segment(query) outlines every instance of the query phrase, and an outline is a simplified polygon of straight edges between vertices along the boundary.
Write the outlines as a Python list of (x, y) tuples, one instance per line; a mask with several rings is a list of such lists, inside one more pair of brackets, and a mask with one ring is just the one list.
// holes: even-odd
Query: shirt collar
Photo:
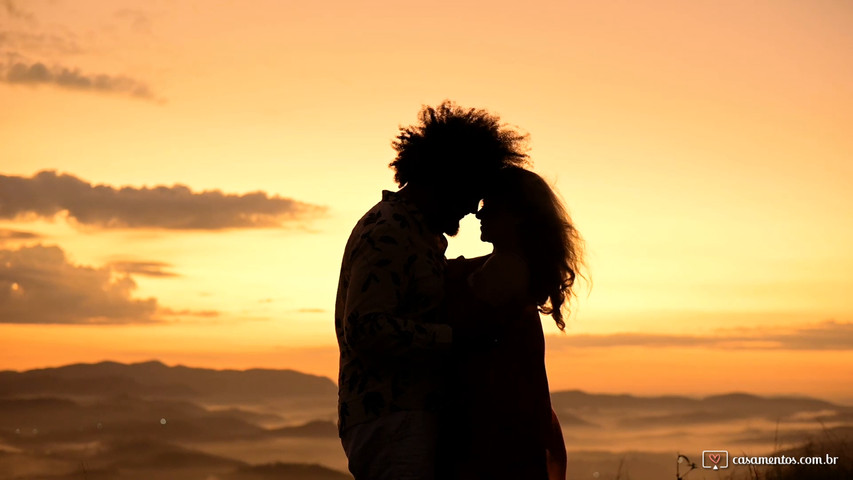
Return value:
[(409, 200), (398, 191), (382, 190), (382, 201), (396, 203), (406, 210), (412, 220), (416, 223), (419, 230), (426, 233), (431, 233), (437, 237), (441, 251), (444, 252), (448, 245), (448, 241), (443, 233), (433, 233), (427, 226), (426, 220), (423, 214), (414, 203)]
[(425, 229), (428, 230), (427, 227), (426, 220), (423, 214), (414, 203), (409, 200), (403, 195), (402, 196), (398, 190), (397, 192), (386, 190), (382, 190), (382, 200), (387, 202), (398, 203), (409, 213), (409, 215)]

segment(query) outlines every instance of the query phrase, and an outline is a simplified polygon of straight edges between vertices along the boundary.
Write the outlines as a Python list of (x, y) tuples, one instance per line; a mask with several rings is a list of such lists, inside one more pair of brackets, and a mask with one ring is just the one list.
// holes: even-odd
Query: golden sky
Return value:
[[(5, 0), (0, 11), (0, 368), (23, 369), (80, 361), (161, 359), (166, 362), (219, 368), (265, 366), (336, 376), (332, 309), (342, 247), (353, 224), (393, 184), (390, 143), (400, 125), (412, 123), (420, 106), (451, 99), (464, 106), (486, 108), (530, 134), (534, 167), (561, 192), (586, 243), (593, 289), (583, 289), (565, 336), (548, 323), (551, 387), (617, 392), (697, 394), (733, 390), (824, 395), (853, 400), (853, 274), (853, 47), (853, 6), (842, 1), (615, 1), (447, 2), (135, 1)], [(475, 219), (468, 218), (447, 256), (484, 254)], [(635, 365), (649, 375), (626, 374), (625, 365)]]

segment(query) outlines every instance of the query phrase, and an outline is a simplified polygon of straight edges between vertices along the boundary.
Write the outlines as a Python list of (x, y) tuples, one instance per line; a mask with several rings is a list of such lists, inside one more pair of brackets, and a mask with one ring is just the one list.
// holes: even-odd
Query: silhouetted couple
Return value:
[[(345, 247), (336, 302), (335, 325), (340, 351), (339, 398), (339, 431), (355, 480), (502, 479), (537, 480), (565, 479), (566, 453), (559, 423), (551, 407), (544, 357), (544, 339), (539, 313), (549, 314), (562, 330), (564, 302), (570, 297), (579, 261), (579, 238), (558, 198), (543, 179), (526, 168), (525, 136), (501, 125), (497, 117), (482, 110), (464, 109), (446, 101), (435, 108), (423, 108), (417, 125), (402, 128), (394, 144), (398, 157), (391, 163), (400, 191), (382, 191), (382, 199), (358, 221)], [(481, 240), (493, 244), (493, 253), (482, 258), (446, 260), (447, 235), (456, 235), (461, 218), (474, 212), (481, 221)]]

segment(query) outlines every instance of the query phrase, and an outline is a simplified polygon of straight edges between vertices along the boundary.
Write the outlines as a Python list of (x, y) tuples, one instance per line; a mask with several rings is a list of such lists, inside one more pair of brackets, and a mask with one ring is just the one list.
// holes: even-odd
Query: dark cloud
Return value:
[(732, 349), (775, 350), (853, 350), (853, 323), (843, 323), (830, 320), (816, 325), (804, 326), (797, 328), (780, 328), (745, 330), (739, 333), (725, 333), (705, 336), (626, 333), (603, 335), (584, 335), (548, 336), (549, 344), (557, 348), (566, 347), (577, 348), (600, 347), (630, 347), (634, 346), (660, 348), (685, 347), (700, 347)]
[(633, 333), (617, 333), (619, 334), (597, 335), (586, 334), (561, 336), (557, 335), (549, 336), (549, 340), (553, 341), (555, 346), (563, 346), (575, 348), (582, 347), (622, 347), (635, 346), (658, 347), (686, 347), (704, 345), (714, 345), (718, 339), (710, 337), (683, 336)]
[(111, 268), (117, 271), (129, 274), (133, 274), (152, 277), (175, 277), (179, 274), (165, 270), (172, 265), (162, 262), (128, 261), (116, 261), (109, 264)]
[(43, 324), (122, 324), (155, 322), (154, 314), (157, 310), (156, 299), (136, 299), (131, 296), (137, 285), (128, 275), (118, 275), (110, 268), (96, 268), (71, 264), (59, 247), (38, 245), (14, 250), (0, 250), (0, 323)]
[(146, 34), (151, 33), (151, 20), (148, 14), (140, 10), (128, 9), (122, 9), (115, 12), (115, 17), (121, 20), (127, 21), (135, 32)]
[[(48, 29), (38, 27), (34, 17), (11, 0), (0, 0), (0, 19), (6, 17), (10, 21), (0, 22), (0, 82), (17, 85), (42, 86), (46, 85), (68, 90), (120, 95), (165, 104), (164, 99), (156, 95), (145, 81), (124, 75), (97, 72), (85, 72), (75, 66), (69, 56), (86, 52), (79, 43), (87, 44), (87, 35), (80, 35), (72, 30), (59, 26), (53, 26)], [(151, 21), (144, 11), (125, 9), (114, 13), (117, 21), (126, 24), (135, 32), (149, 33)], [(25, 19), (24, 23), (11, 21)], [(59, 63), (53, 63), (60, 58), (64, 59)]]
[(186, 309), (180, 310), (176, 310), (169, 308), (164, 307), (159, 309), (158, 312), (159, 315), (168, 316), (182, 316), (203, 317), (207, 318), (218, 317), (220, 314), (220, 312), (212, 310), (192, 310)]
[(781, 347), (794, 350), (853, 350), (853, 323), (844, 323), (832, 321), (827, 321), (817, 326), (801, 328), (791, 334), (769, 334), (769, 339), (780, 343)]
[(44, 56), (51, 56), (55, 54), (66, 55), (73, 55), (85, 52), (79, 45), (75, 35), (69, 32), (38, 33), (19, 31), (0, 31), (0, 47), (4, 47), (3, 53), (7, 60), (7, 65), (13, 62), (19, 62), (26, 63), (25, 54)]
[(42, 171), (30, 178), (0, 175), (0, 218), (13, 219), (28, 216), (51, 218), (61, 212), (67, 212), (69, 218), (82, 225), (109, 228), (208, 229), (279, 227), (287, 223), (310, 219), (324, 213), (324, 208), (277, 196), (269, 196), (262, 191), (240, 195), (212, 191), (194, 192), (184, 185), (135, 188), (131, 187), (116, 188), (108, 185), (94, 185), (67, 174), (58, 175), (55, 171)]
[(35, 21), (35, 18), (33, 14), (29, 12), (23, 10), (17, 6), (16, 2), (9, 0), (3, 0), (0, 3), (3, 7), (1, 11), (4, 11), (8, 16), (13, 18), (25, 20), (31, 22)]
[(4, 241), (21, 240), (31, 240), (41, 238), (41, 236), (35, 233), (23, 231), (0, 228), (0, 243), (3, 243)]
[(104, 74), (84, 74), (79, 69), (60, 66), (49, 67), (42, 63), (13, 62), (0, 68), (0, 80), (10, 84), (38, 85), (47, 84), (74, 90), (121, 94), (142, 99), (158, 101), (147, 85), (134, 79), (124, 76), (115, 76)]

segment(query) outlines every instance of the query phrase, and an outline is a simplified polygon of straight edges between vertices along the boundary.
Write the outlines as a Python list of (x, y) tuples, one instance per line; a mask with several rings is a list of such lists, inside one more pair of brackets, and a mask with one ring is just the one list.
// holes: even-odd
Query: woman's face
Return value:
[(483, 201), (483, 205), (476, 214), (481, 224), (481, 240), (496, 245), (510, 245), (515, 243), (519, 235), (518, 229), (522, 219), (514, 212), (510, 209), (508, 204), (502, 199), (487, 195)]

